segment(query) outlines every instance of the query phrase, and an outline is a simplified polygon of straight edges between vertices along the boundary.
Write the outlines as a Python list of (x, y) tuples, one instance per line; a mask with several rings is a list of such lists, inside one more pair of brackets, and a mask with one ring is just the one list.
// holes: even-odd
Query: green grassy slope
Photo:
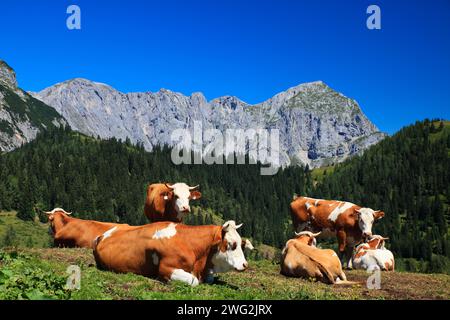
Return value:
[(51, 237), (48, 233), (48, 225), (39, 222), (25, 221), (21, 220), (16, 217), (16, 212), (0, 212), (0, 247), (4, 244), (5, 238), (8, 232), (12, 235), (12, 243), (8, 245), (23, 247), (28, 247), (41, 248), (48, 247), (51, 241)]
[[(83, 249), (24, 249), (10, 254), (0, 253), (0, 299), (13, 299), (22, 298), (40, 299), (44, 298), (63, 299), (187, 299), (225, 299), (229, 300), (240, 299), (279, 299), (283, 300), (310, 299), (450, 299), (450, 276), (430, 274), (426, 275), (398, 272), (382, 273), (380, 290), (367, 290), (366, 282), (369, 275), (363, 271), (347, 271), (348, 279), (357, 283), (352, 285), (336, 285), (332, 286), (303, 279), (289, 278), (279, 275), (279, 265), (266, 260), (258, 261), (250, 261), (250, 269), (241, 273), (233, 272), (219, 275), (213, 285), (202, 284), (194, 288), (178, 282), (165, 283), (133, 274), (118, 274), (97, 270), (91, 250)], [(67, 277), (66, 270), (71, 265), (78, 265), (81, 269), (81, 289), (72, 291), (64, 290)]]
[[(279, 274), (280, 267), (278, 263), (279, 250), (266, 245), (254, 243), (259, 251), (250, 253), (250, 269), (242, 273), (229, 273), (219, 275), (215, 284), (211, 285), (203, 284), (195, 288), (177, 282), (166, 284), (156, 280), (132, 274), (118, 274), (97, 270), (91, 249), (73, 249), (41, 248), (49, 245), (50, 237), (47, 232), (48, 225), (37, 222), (25, 222), (17, 218), (15, 212), (1, 212), (0, 217), (0, 248), (8, 229), (12, 227), (15, 233), (14, 244), (20, 249), (6, 248), (0, 249), (0, 299), (143, 299), (450, 299), (450, 276), (439, 274), (416, 274), (400, 272), (382, 274), (382, 290), (368, 290), (365, 284), (369, 275), (362, 271), (347, 271), (348, 279), (358, 283), (354, 285), (331, 286), (303, 279), (287, 278)], [(71, 264), (81, 267), (81, 290), (69, 291), (64, 289), (68, 276), (65, 271)], [(202, 214), (195, 207), (194, 215)], [(214, 219), (221, 220), (219, 216), (213, 215)], [(34, 248), (25, 248), (31, 244)], [(254, 261), (255, 257), (261, 260)]]

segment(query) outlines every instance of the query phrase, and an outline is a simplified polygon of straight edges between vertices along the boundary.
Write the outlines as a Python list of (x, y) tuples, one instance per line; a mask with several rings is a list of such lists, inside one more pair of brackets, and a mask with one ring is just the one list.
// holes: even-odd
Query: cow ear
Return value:
[(163, 195), (163, 199), (166, 201), (170, 200), (173, 196), (173, 192), (164, 192)]
[(354, 211), (350, 213), (350, 217), (354, 218), (359, 219), (359, 217), (360, 213), (355, 209)]
[(385, 213), (383, 211), (379, 210), (377, 212), (376, 210), (373, 214), (375, 220), (378, 220), (384, 217)]
[(201, 192), (197, 191), (191, 191), (190, 194), (190, 199), (195, 200), (197, 200), (201, 198), (202, 196)]
[(354, 212), (355, 216), (358, 217), (362, 214), (361, 213), (360, 209), (355, 209)]

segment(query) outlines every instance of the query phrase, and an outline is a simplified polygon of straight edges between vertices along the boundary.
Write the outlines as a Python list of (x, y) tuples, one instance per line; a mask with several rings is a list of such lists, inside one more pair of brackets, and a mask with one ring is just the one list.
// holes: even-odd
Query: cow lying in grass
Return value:
[(106, 223), (89, 220), (84, 220), (71, 217), (71, 213), (61, 208), (56, 208), (51, 211), (45, 213), (47, 214), (54, 240), (55, 247), (65, 247), (72, 248), (76, 247), (85, 248), (93, 248), (93, 240), (97, 237), (113, 227), (128, 226), (127, 224)]
[(243, 237), (241, 245), (243, 251), (245, 252), (247, 249), (247, 251), (251, 251), (255, 250), (255, 249), (253, 245), (250, 241), (249, 239), (244, 239)]
[(236, 226), (235, 221), (228, 221), (222, 226), (191, 226), (169, 222), (158, 222), (139, 227), (121, 228), (113, 228), (95, 240), (94, 255), (98, 268), (123, 273), (129, 272), (149, 277), (154, 277), (164, 281), (178, 280), (193, 286), (203, 282), (213, 282), (213, 273), (219, 273), (233, 270), (242, 271), (246, 270), (248, 265), (242, 250), (242, 241), (237, 229), (242, 225)]
[(282, 252), (281, 270), (281, 274), (290, 277), (295, 277), (312, 278), (328, 284), (335, 284), (343, 281), (347, 281), (346, 277), (342, 269), (341, 263), (336, 253), (330, 249), (320, 249), (315, 246), (315, 239), (321, 232), (314, 234), (308, 231), (304, 231), (296, 234), (296, 238), (288, 240)]
[(378, 235), (374, 235), (365, 243), (363, 243), (356, 247), (355, 252), (353, 256), (353, 266), (358, 269), (362, 269), (370, 271), (378, 270), (389, 271), (394, 271), (395, 265), (394, 257), (391, 251), (385, 248), (385, 240), (389, 239)]

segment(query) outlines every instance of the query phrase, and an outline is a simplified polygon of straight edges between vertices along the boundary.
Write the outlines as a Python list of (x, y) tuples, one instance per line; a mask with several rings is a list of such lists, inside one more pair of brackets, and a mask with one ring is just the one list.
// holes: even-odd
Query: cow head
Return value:
[(56, 216), (60, 215), (65, 216), (67, 216), (73, 214), (70, 212), (66, 212), (64, 209), (60, 208), (56, 208), (51, 211), (44, 212), (47, 214), (48, 219), (50, 223), (51, 228), (53, 232), (55, 231), (54, 228), (55, 228), (54, 221)]
[(254, 246), (252, 244), (249, 239), (242, 239), (242, 243), (241, 246), (243, 251), (248, 250), (250, 251), (255, 250)]
[(44, 212), (47, 214), (49, 222), (55, 221), (54, 220), (54, 219), (57, 214), (66, 215), (70, 215), (73, 213), (71, 212), (66, 212), (64, 209), (60, 208), (56, 208), (51, 211)]
[(363, 236), (364, 237), (370, 237), (372, 234), (372, 230), (373, 222), (380, 219), (384, 216), (384, 212), (379, 210), (375, 211), (369, 208), (361, 208), (359, 209), (355, 209), (355, 212), (358, 218), (358, 223)]
[(298, 232), (300, 233), (295, 232), (296, 238), (297, 239), (305, 243), (310, 246), (316, 247), (317, 243), (316, 237), (320, 235), (321, 233), (322, 232), (314, 233), (313, 233), (309, 231), (301, 231), (303, 232)]
[(248, 265), (242, 249), (242, 240), (237, 231), (243, 224), (238, 225), (237, 227), (235, 221), (227, 221), (222, 227), (222, 236), (217, 250), (212, 257), (211, 261), (213, 265), (213, 269), (214, 273), (218, 273), (230, 271), (232, 270), (243, 271), (247, 269)]
[(386, 238), (379, 235), (373, 235), (367, 242), (369, 245), (371, 249), (384, 249), (385, 247), (385, 241), (389, 239), (390, 238)]
[(201, 193), (195, 190), (200, 186), (191, 187), (184, 183), (176, 183), (172, 185), (166, 184), (166, 186), (170, 191), (164, 194), (164, 201), (174, 201), (174, 207), (179, 217), (182, 218), (184, 214), (190, 213), (191, 209), (189, 203), (190, 200), (196, 200), (201, 198)]

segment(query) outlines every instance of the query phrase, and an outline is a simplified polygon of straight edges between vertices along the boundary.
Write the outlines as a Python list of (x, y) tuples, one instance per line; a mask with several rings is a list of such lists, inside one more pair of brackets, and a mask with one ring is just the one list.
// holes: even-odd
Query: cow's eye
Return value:
[(235, 242), (231, 244), (231, 250), (233, 250), (233, 251), (237, 249), (237, 243)]

